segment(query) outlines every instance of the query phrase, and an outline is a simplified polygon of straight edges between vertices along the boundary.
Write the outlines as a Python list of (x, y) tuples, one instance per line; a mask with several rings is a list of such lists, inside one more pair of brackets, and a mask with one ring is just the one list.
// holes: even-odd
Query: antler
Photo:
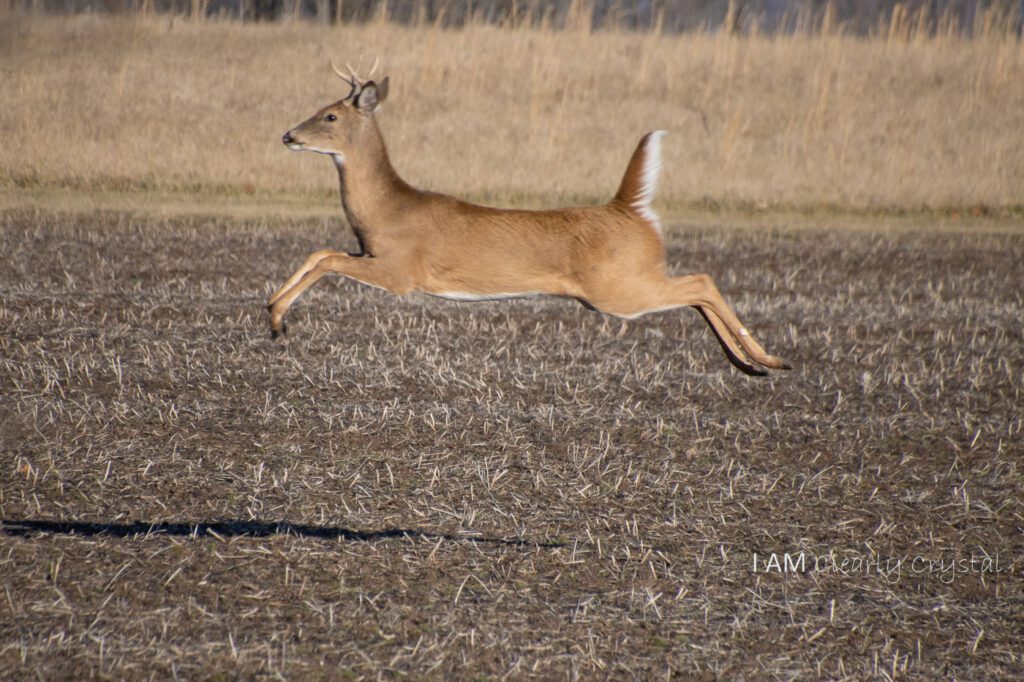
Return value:
[(376, 71), (380, 63), (380, 58), (377, 56), (367, 78), (365, 79), (360, 78), (356, 72), (350, 64), (346, 61), (345, 66), (348, 71), (348, 75), (344, 74), (334, 63), (332, 58), (330, 61), (331, 68), (338, 77), (351, 86), (351, 92), (344, 98), (347, 99), (356, 94), (366, 83), (370, 82), (370, 79)]
[(351, 76), (346, 76), (334, 63), (332, 58), (330, 64), (332, 69), (338, 77), (351, 86), (351, 89), (344, 99), (347, 99), (355, 93), (359, 86), (359, 81), (355, 74), (347, 63), (346, 64), (350, 72)]
[(340, 78), (351, 85), (355, 85), (355, 79), (348, 76), (341, 72), (334, 63), (332, 58), (330, 61), (330, 65), (335, 74)]
[[(346, 61), (345, 65), (349, 73), (346, 77), (334, 64), (332, 59), (331, 64), (332, 68), (339, 77), (351, 84), (360, 85), (364, 84), (370, 80), (376, 71), (380, 63), (380, 59), (378, 55), (366, 79), (361, 78), (350, 64)], [(360, 56), (360, 64), (362, 59)]]

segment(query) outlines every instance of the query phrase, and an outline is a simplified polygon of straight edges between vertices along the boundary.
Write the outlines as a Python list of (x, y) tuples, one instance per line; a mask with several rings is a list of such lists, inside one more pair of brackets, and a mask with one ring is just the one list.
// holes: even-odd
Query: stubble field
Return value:
[(262, 303), (309, 251), (346, 243), (339, 220), (254, 220), (8, 211), (0, 221), (0, 589), (0, 678), (114, 678), (581, 677), (1019, 679), (1024, 670), (1019, 637), (1024, 615), (1021, 411), (1024, 235), (976, 224), (965, 230), (671, 227), (668, 239), (673, 270), (711, 272), (751, 330), (796, 368), (762, 380), (731, 369), (698, 315), (686, 309), (623, 324), (560, 300), (457, 305), (417, 296), (401, 299), (339, 279), (322, 282), (293, 310), (286, 342), (270, 342)]

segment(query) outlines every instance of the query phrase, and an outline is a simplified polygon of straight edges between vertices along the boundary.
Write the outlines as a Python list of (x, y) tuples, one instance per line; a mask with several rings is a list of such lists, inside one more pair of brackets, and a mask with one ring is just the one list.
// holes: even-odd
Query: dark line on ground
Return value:
[(545, 542), (516, 538), (497, 538), (474, 535), (457, 535), (412, 529), (392, 528), (368, 531), (341, 527), (291, 523), (286, 521), (243, 521), (237, 520), (206, 522), (150, 522), (112, 523), (26, 519), (14, 520), (0, 519), (0, 532), (6, 535), (25, 537), (45, 533), (52, 534), (130, 538), (138, 536), (163, 535), (182, 537), (267, 537), (279, 535), (291, 535), (306, 538), (368, 542), (406, 538), (520, 547), (557, 548), (568, 546), (566, 542)]

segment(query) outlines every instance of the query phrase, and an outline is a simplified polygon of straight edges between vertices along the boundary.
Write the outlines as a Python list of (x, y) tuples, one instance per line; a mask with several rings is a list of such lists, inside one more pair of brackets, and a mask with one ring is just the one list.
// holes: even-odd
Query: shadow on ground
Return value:
[(336, 526), (323, 526), (307, 524), (294, 524), (284, 521), (243, 521), (237, 520), (191, 523), (185, 522), (173, 523), (163, 522), (155, 523), (140, 521), (129, 523), (111, 523), (39, 520), (35, 519), (13, 520), (0, 519), (0, 532), (7, 535), (24, 537), (40, 534), (127, 537), (162, 535), (181, 537), (265, 537), (279, 535), (288, 535), (306, 538), (370, 542), (398, 538), (407, 538), (508, 546), (525, 546), (543, 548), (565, 547), (565, 543), (543, 542), (514, 538), (499, 538), (471, 535), (458, 535), (428, 532), (414, 529), (390, 528), (372, 531), (355, 530)]

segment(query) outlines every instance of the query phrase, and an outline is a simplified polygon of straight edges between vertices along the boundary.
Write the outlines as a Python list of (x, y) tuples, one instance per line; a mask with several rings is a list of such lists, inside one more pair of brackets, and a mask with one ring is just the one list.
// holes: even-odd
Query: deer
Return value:
[(765, 376), (769, 369), (790, 369), (785, 360), (767, 353), (738, 318), (707, 273), (669, 276), (665, 240), (660, 220), (652, 205), (661, 171), (661, 145), (665, 130), (643, 134), (612, 200), (604, 205), (546, 210), (503, 209), (484, 206), (413, 187), (402, 179), (392, 166), (376, 115), (388, 95), (389, 77), (371, 80), (376, 67), (362, 80), (349, 65), (347, 75), (331, 63), (331, 67), (348, 88), (347, 94), (284, 134), (281, 141), (292, 151), (309, 151), (330, 156), (338, 172), (343, 211), (359, 246), (355, 253), (328, 249), (314, 252), (268, 300), (272, 339), (287, 333), (284, 315), (301, 294), (327, 274), (335, 273), (400, 296), (415, 292), (457, 301), (486, 301), (536, 296), (572, 298), (591, 310), (627, 320), (651, 313), (692, 306), (703, 316), (731, 364), (747, 375)]

